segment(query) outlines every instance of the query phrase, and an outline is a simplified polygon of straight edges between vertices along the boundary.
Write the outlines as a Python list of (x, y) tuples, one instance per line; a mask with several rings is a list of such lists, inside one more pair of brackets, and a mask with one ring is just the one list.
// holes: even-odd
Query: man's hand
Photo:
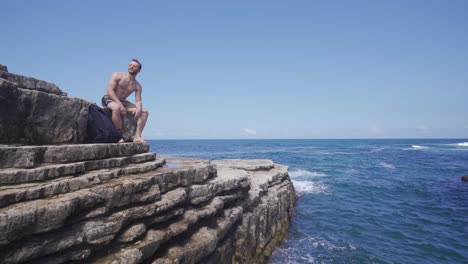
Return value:
[(142, 111), (141, 108), (137, 108), (134, 115), (134, 118), (137, 119), (141, 116)]

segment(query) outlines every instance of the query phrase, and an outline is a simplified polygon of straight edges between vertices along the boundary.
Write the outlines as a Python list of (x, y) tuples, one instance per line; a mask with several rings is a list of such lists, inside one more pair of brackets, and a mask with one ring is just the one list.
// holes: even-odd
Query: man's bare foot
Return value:
[(137, 138), (136, 136), (133, 140), (134, 143), (148, 143), (145, 141), (141, 138)]
[(122, 139), (124, 138), (120, 139), (117, 143), (124, 143), (124, 139)]

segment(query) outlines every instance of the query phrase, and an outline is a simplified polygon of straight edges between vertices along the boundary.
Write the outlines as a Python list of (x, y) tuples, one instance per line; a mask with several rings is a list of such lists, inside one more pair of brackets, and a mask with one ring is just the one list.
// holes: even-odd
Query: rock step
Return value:
[[(283, 230), (285, 219), (293, 213), (294, 192), (291, 182), (287, 181), (287, 171), (285, 166), (275, 166), (267, 171), (263, 169), (246, 170), (205, 161), (180, 161), (169, 158), (169, 165), (144, 173), (127, 175), (123, 177), (112, 178), (98, 185), (46, 199), (20, 203), (0, 209), (0, 259), (5, 263), (71, 263), (149, 263), (153, 261), (164, 261), (168, 263), (219, 263), (220, 256), (235, 256), (238, 263), (250, 263), (258, 250), (259, 255), (275, 241), (278, 230)], [(249, 200), (258, 199), (259, 207), (249, 208)], [(253, 241), (237, 245), (239, 235), (242, 241)], [(216, 177), (215, 164), (219, 170)], [(247, 251), (248, 257), (241, 258)], [(256, 190), (251, 195), (252, 187)]]
[(35, 168), (25, 169), (16, 169), (12, 168), (4, 169), (0, 169), (0, 186), (7, 185), (27, 183), (43, 181), (68, 176), (76, 176), (85, 172), (86, 171), (125, 166), (134, 163), (140, 163), (155, 160), (157, 154), (149, 152), (131, 156), (87, 161), (61, 164), (48, 164), (39, 166)]
[[(202, 207), (186, 210), (188, 201), (187, 188), (182, 186), (161, 195), (157, 183), (167, 177), (175, 178), (181, 184), (194, 181), (184, 177), (196, 178), (197, 173), (193, 170), (174, 169), (154, 176), (144, 175), (133, 175), (131, 179), (125, 177), (112, 180), (105, 184), (88, 189), (62, 195), (52, 199), (38, 200), (0, 209), (0, 246), (17, 242), (13, 250), (0, 255), (0, 259), (7, 259), (19, 262), (65, 250), (59, 257), (59, 263), (67, 262), (73, 257), (78, 245), (84, 242), (91, 247), (85, 252), (93, 252), (101, 246), (108, 244), (116, 240), (123, 245), (134, 239), (131, 230), (138, 229), (143, 223), (148, 228), (168, 221), (172, 229), (162, 228), (165, 233), (168, 229), (167, 239), (185, 232), (192, 226), (197, 224), (200, 220), (212, 217), (227, 204), (243, 198), (242, 192), (238, 191), (231, 194), (216, 197)], [(27, 244), (18, 240), (32, 234), (34, 239), (29, 238)], [(110, 213), (116, 205), (126, 209)], [(176, 222), (170, 223), (174, 217), (182, 215), (182, 220), (177, 217)], [(65, 225), (70, 232), (61, 231)], [(143, 245), (151, 248), (155, 245)], [(43, 244), (44, 238), (48, 242)], [(127, 206), (133, 203), (133, 207)], [(47, 259), (45, 263), (51, 263)]]
[[(282, 182), (289, 179), (288, 170), (287, 166), (276, 164), (272, 167), (270, 165), (270, 161), (265, 162), (265, 160), (214, 160), (210, 162), (217, 167), (218, 175), (225, 177), (235, 177), (236, 174), (243, 172), (248, 175), (250, 182), (250, 186), (247, 205), (249, 207), (255, 207), (260, 201), (261, 197), (267, 193), (269, 188)], [(252, 166), (257, 169), (252, 170)]]
[[(150, 204), (133, 207), (117, 212), (111, 214), (106, 210), (100, 210), (106, 207), (97, 207), (86, 214), (72, 220), (79, 222), (68, 222), (66, 230), (57, 230), (42, 234), (36, 234), (29, 238), (17, 241), (11, 250), (0, 250), (0, 259), (7, 263), (17, 263), (29, 260), (34, 259), (33, 263), (67, 263), (71, 260), (75, 260), (73, 256), (73, 252), (83, 250), (82, 244), (86, 243), (89, 248), (84, 248), (85, 251), (89, 252), (86, 257), (92, 252), (99, 249), (96, 245), (107, 243), (112, 240), (121, 229), (125, 230), (131, 222), (142, 218), (151, 219), (157, 219), (159, 214), (164, 213), (163, 217), (167, 215), (166, 211), (175, 206), (179, 206), (184, 203), (186, 197), (184, 188), (179, 188), (163, 195), (160, 200)], [(26, 235), (22, 233), (10, 233), (8, 237), (11, 240)], [(52, 222), (56, 223), (58, 216), (52, 215)], [(15, 221), (10, 228), (14, 228), (21, 223)], [(39, 226), (44, 223), (41, 221), (34, 224), (32, 227)], [(89, 193), (82, 191), (81, 195), (88, 195)], [(97, 199), (101, 204), (97, 206), (102, 205), (102, 199)], [(22, 220), (19, 218), (14, 219), (12, 216), (11, 220)], [(35, 261), (39, 258), (45, 256), (39, 261)], [(64, 252), (60, 254), (53, 254), (57, 252)], [(183, 211), (176, 214), (182, 214), (184, 209), (180, 209)], [(90, 261), (80, 262), (83, 263), (90, 263)]]
[[(133, 204), (138, 204), (151, 202), (160, 198), (160, 194), (181, 187), (186, 187), (194, 183), (200, 183), (211, 177), (213, 168), (208, 162), (203, 165), (199, 164), (195, 167), (170, 169), (166, 168), (160, 168), (155, 171), (138, 174), (129, 175), (125, 177), (117, 178), (119, 170), (134, 173), (139, 168), (123, 168), (107, 174), (97, 175), (90, 180), (82, 176), (78, 177), (81, 181), (76, 182), (72, 185), (68, 184), (68, 188), (76, 191), (66, 193), (49, 198), (24, 202), (0, 208), (0, 247), (20, 238), (26, 236), (63, 227), (68, 218), (72, 215), (79, 215), (89, 211), (95, 211), (88, 213), (95, 216)], [(50, 221), (58, 224), (51, 224), (49, 229), (45, 230), (41, 226), (47, 226)], [(145, 169), (145, 163), (135, 165)], [(6, 196), (0, 200), (15, 200)], [(142, 210), (148, 211), (148, 206), (143, 206)], [(55, 188), (60, 192), (60, 186)], [(50, 220), (55, 217), (59, 220)], [(162, 161), (158, 158), (156, 162)], [(24, 192), (29, 191), (25, 188)]]
[[(0, 252), (0, 258), (7, 263), (16, 263), (30, 260), (34, 263), (68, 263), (72, 261), (82, 260), (78, 263), (112, 263), (118, 259), (125, 263), (138, 263), (133, 261), (126, 261), (126, 255), (130, 252), (137, 252), (141, 254), (139, 248), (143, 250), (148, 258), (162, 245), (177, 236), (185, 236), (192, 231), (193, 227), (198, 225), (200, 221), (212, 218), (219, 214), (232, 199), (228, 196), (218, 197), (208, 204), (202, 207), (189, 209), (184, 207), (186, 195), (182, 187), (163, 195), (160, 201), (144, 206), (140, 206), (126, 209), (105, 217), (98, 217), (69, 227), (64, 231), (58, 231), (43, 235), (38, 235), (26, 242), (18, 241), (17, 245), (11, 250)], [(107, 246), (111, 251), (105, 256), (98, 254), (89, 258), (92, 253), (100, 250), (101, 246)], [(114, 248), (123, 249), (116, 252)], [(86, 254), (78, 254), (78, 252), (86, 252)], [(153, 224), (160, 224), (156, 228)], [(241, 199), (240, 195), (235, 199)], [(134, 245), (129, 245), (130, 241)]]
[(137, 143), (122, 143), (120, 144), (81, 144), (59, 145), (31, 146), (0, 146), (0, 168), (32, 168), (44, 163), (66, 163), (90, 160), (95, 160), (109, 158), (128, 156), (148, 152), (149, 148), (149, 144)]
[[(154, 259), (155, 254), (159, 259), (159, 255), (165, 255), (165, 252), (158, 252), (159, 249), (174, 240), (179, 241), (179, 238), (185, 236), (190, 237), (193, 232), (194, 227), (200, 224), (200, 222), (209, 219), (216, 219), (217, 215), (221, 212), (221, 219), (225, 216), (227, 211), (237, 210), (240, 214), (242, 211), (241, 206), (234, 209), (225, 209), (226, 202), (224, 200), (225, 197), (216, 197), (209, 203), (203, 207), (186, 210), (179, 214), (179, 218), (175, 222), (171, 223), (163, 228), (153, 228), (149, 225), (145, 225), (145, 235), (141, 236), (141, 240), (137, 241), (133, 241), (134, 243), (123, 248), (116, 252), (92, 261), (95, 263), (109, 264), (114, 263), (139, 263), (144, 260)], [(195, 234), (207, 228), (202, 226)], [(117, 240), (122, 240), (125, 233)], [(237, 219), (231, 218), (231, 220), (237, 221), (239, 217)], [(210, 237), (210, 242), (213, 240)], [(172, 263), (179, 263), (177, 262), (169, 262)], [(218, 223), (220, 220), (216, 220)]]
[(156, 160), (143, 163), (134, 164), (123, 168), (105, 169), (91, 171), (75, 177), (72, 176), (64, 177), (43, 182), (19, 184), (20, 185), (9, 185), (0, 187), (0, 208), (17, 203), (31, 200), (49, 198), (54, 196), (92, 187), (92, 186), (101, 184), (110, 180), (116, 178), (131, 174), (140, 173), (144, 173), (155, 170), (165, 164), (165, 160), (161, 159), (156, 159)]
[[(207, 162), (190, 167), (184, 167), (172, 169), (164, 168), (151, 172), (113, 179), (100, 185), (47, 199), (26, 202), (0, 209), (0, 250), (3, 245), (16, 243), (15, 251), (0, 253), (0, 259), (14, 259), (18, 262), (36, 258), (60, 251), (64, 252), (62, 257), (69, 260), (72, 256), (76, 257), (75, 250), (80, 250), (74, 247), (84, 242), (92, 246), (87, 252), (98, 250), (94, 245), (102, 246), (111, 243), (118, 234), (127, 234), (128, 223), (135, 225), (143, 223), (148, 227), (168, 221), (175, 216), (184, 214), (184, 219), (194, 223), (213, 214), (224, 206), (244, 197), (242, 186), (237, 189), (232, 189), (229, 184), (224, 184), (220, 182), (217, 191), (224, 196), (217, 196), (201, 207), (183, 213), (189, 202), (187, 192), (188, 187), (195, 182), (199, 182), (210, 178), (201, 178), (200, 175), (210, 173), (213, 167)], [(162, 195), (159, 186), (170, 178), (173, 182), (172, 189)], [(180, 224), (172, 223), (174, 228), (181, 225), (183, 230), (186, 222), (176, 221)], [(62, 228), (66, 225), (69, 232), (63, 233)], [(128, 237), (118, 238), (125, 244)], [(176, 232), (180, 235), (188, 229)], [(30, 255), (23, 255), (26, 250)], [(43, 244), (44, 238), (48, 242)]]
[(238, 190), (247, 191), (250, 187), (250, 179), (245, 171), (237, 170), (233, 170), (228, 173), (218, 169), (217, 173), (217, 177), (211, 179), (207, 182), (203, 184), (197, 184), (191, 185), (188, 189), (188, 197), (190, 204), (194, 205), (198, 205), (204, 203), (208, 201), (214, 197), (234, 190)]
[(181, 241), (177, 241), (165, 251), (163, 255), (157, 257), (151, 264), (182, 263), (198, 263), (217, 249), (218, 244), (226, 235), (231, 227), (237, 223), (241, 219), (243, 211), (242, 207), (233, 207), (225, 210), (220, 217), (215, 220), (215, 227), (201, 227), (182, 243), (176, 243)]

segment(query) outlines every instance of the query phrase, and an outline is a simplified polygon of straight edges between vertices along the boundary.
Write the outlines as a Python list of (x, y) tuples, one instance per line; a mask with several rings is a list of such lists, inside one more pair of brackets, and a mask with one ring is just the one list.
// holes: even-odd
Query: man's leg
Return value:
[[(112, 121), (115, 127), (120, 131), (122, 127), (122, 122), (120, 114), (120, 108), (117, 103), (111, 102), (107, 104), (107, 107), (112, 110)], [(122, 138), (116, 143), (124, 143), (124, 139)]]
[[(133, 142), (141, 142), (145, 143), (145, 141), (143, 140), (141, 135), (144, 128), (146, 124), (147, 119), (149, 115), (149, 114), (148, 110), (144, 109), (143, 109), (141, 114), (139, 118), (137, 118), (137, 124), (136, 131), (134, 137)], [(135, 114), (136, 109), (134, 108), (131, 108), (127, 109), (130, 113)]]
[(137, 125), (136, 132), (134, 138), (134, 142), (146, 142), (142, 139), (141, 135), (144, 128), (146, 124), (147, 119), (149, 115), (149, 112), (145, 109), (143, 109), (141, 115), (138, 119), (137, 121)]
[(120, 108), (118, 104), (114, 102), (110, 102), (107, 106), (108, 108), (112, 110), (112, 121), (115, 127), (119, 130), (123, 129), (122, 128), (122, 125), (121, 112)]

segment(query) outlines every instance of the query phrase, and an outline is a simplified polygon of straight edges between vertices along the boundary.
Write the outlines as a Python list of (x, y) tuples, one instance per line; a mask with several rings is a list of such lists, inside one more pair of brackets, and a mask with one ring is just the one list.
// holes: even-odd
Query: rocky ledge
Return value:
[[(80, 98), (70, 98), (56, 85), (45, 81), (8, 72), (6, 66), (0, 64), (0, 144), (27, 144), (31, 145), (54, 144), (87, 143), (87, 129), (88, 108), (92, 103)], [(124, 132), (123, 134), (125, 141), (131, 141), (136, 129), (136, 123), (131, 114), (129, 112), (123, 119)]]
[(285, 237), (294, 208), (295, 194), (286, 166), (275, 164), (269, 160), (208, 160), (159, 157), (148, 151), (148, 145), (133, 143), (118, 144), (87, 144), (35, 146), (0, 146), (0, 155), (3, 169), (0, 169), (0, 263), (199, 263), (262, 263), (280, 241)]
[[(0, 145), (0, 171), (0, 263), (156, 263), (263, 263), (274, 248), (286, 236), (295, 203), (295, 192), (288, 174), (288, 168), (268, 160), (208, 160), (161, 157), (149, 151), (149, 145), (138, 143), (108, 144), (80, 144), (86, 142), (86, 121), (89, 102), (78, 98), (69, 98), (55, 85), (28, 77), (8, 73), (6, 66), (0, 65)], [(134, 121), (126, 123), (134, 129)], [(132, 128), (125, 133), (132, 135)]]

